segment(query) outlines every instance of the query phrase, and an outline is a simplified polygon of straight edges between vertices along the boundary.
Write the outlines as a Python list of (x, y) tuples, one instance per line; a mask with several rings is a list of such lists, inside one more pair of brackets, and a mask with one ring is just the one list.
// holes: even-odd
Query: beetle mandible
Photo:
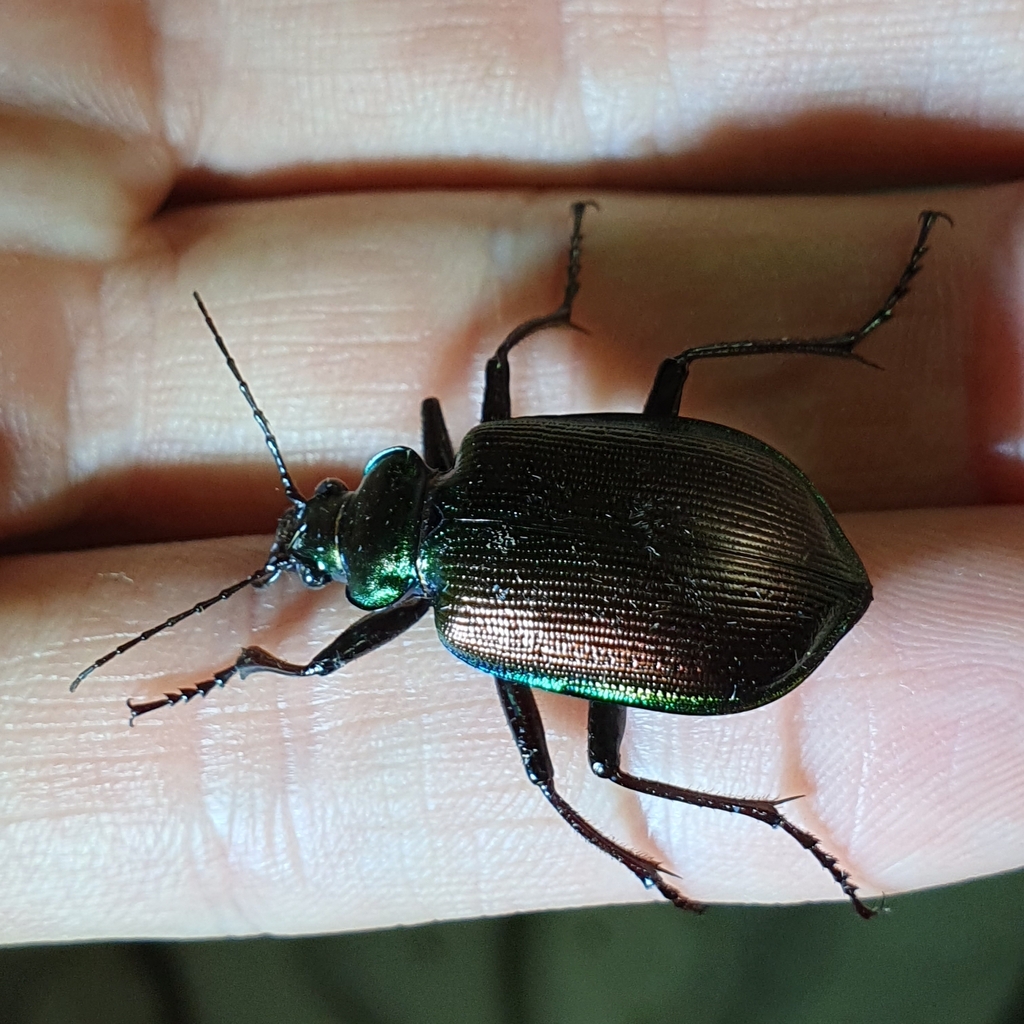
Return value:
[(487, 363), (481, 423), (468, 432), (456, 455), (437, 399), (422, 401), (423, 456), (406, 447), (389, 448), (371, 459), (356, 490), (326, 478), (307, 499), (295, 487), (270, 427), (197, 293), (195, 300), (264, 436), (291, 506), (281, 517), (267, 562), (249, 576), (118, 646), (83, 670), (71, 684), (72, 691), (94, 670), (155, 634), (245, 588), (270, 584), (282, 571), (294, 571), (309, 588), (344, 582), (349, 600), (366, 613), (305, 665), (289, 663), (258, 647), (245, 647), (233, 663), (208, 679), (152, 699), (129, 699), (131, 719), (262, 670), (294, 677), (326, 675), (397, 637), (433, 608), (440, 641), (457, 657), (492, 676), (528, 777), (570, 827), (682, 909), (704, 909), (667, 881), (662, 865), (617, 843), (589, 823), (558, 793), (533, 687), (588, 699), (588, 753), (595, 774), (635, 792), (749, 816), (788, 833), (828, 871), (862, 917), (873, 916), (847, 875), (813, 835), (790, 822), (778, 809), (782, 801), (734, 799), (639, 777), (623, 769), (620, 752), (628, 707), (695, 715), (731, 714), (755, 708), (781, 697), (805, 679), (863, 614), (873, 597), (866, 571), (819, 492), (785, 456), (748, 434), (717, 424), (678, 416), (690, 364), (701, 359), (777, 353), (798, 353), (859, 360), (855, 346), (889, 319), (918, 270), (939, 211), (924, 211), (909, 262), (881, 308), (857, 329), (828, 338), (737, 341), (694, 347), (661, 363), (642, 413), (511, 417), (508, 355), (517, 344), (546, 328), (570, 327), (579, 278), (584, 202), (574, 203), (566, 286), (559, 308), (516, 326)]

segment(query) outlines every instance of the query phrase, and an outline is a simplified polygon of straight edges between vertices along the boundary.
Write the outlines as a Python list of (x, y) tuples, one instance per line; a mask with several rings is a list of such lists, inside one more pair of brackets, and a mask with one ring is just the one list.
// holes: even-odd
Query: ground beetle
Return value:
[(281, 517), (267, 563), (252, 575), (114, 649), (84, 670), (71, 685), (138, 643), (248, 586), (267, 585), (283, 571), (295, 571), (308, 587), (345, 582), (349, 599), (367, 613), (304, 666), (286, 662), (258, 647), (249, 647), (214, 677), (154, 699), (128, 701), (133, 718), (263, 670), (290, 676), (325, 675), (401, 635), (432, 607), (441, 642), (460, 659), (491, 675), (529, 778), (568, 824), (682, 909), (703, 909), (666, 881), (661, 865), (616, 843), (587, 822), (558, 792), (532, 687), (573, 695), (589, 701), (588, 756), (595, 774), (636, 792), (746, 815), (789, 833), (828, 871), (864, 918), (872, 915), (846, 874), (813, 835), (787, 821), (776, 800), (736, 800), (634, 776), (621, 767), (620, 750), (628, 706), (681, 714), (712, 715), (747, 711), (783, 696), (809, 675), (866, 610), (873, 594), (864, 567), (824, 501), (807, 478), (781, 453), (743, 432), (678, 415), (683, 385), (694, 360), (772, 353), (800, 353), (863, 360), (854, 347), (889, 318), (920, 266), (929, 232), (943, 214), (926, 210), (908, 264), (881, 309), (857, 330), (822, 339), (744, 341), (695, 347), (662, 363), (642, 413), (511, 417), (508, 356), (517, 343), (549, 327), (569, 327), (579, 285), (581, 225), (587, 203), (574, 203), (567, 282), (559, 309), (516, 326), (487, 363), (481, 423), (466, 435), (456, 456), (437, 399), (422, 402), (423, 457), (403, 446), (373, 456), (356, 491), (328, 478), (306, 499), (293, 484), (270, 428), (198, 295), (196, 301), (264, 435), (291, 506)]

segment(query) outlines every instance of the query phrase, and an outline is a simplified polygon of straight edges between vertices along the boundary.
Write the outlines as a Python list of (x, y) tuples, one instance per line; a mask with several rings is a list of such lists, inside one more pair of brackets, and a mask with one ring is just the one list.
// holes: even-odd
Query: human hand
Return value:
[[(798, 183), (877, 185), (876, 140), (896, 154), (897, 180), (988, 174), (1013, 147), (982, 128), (998, 100), (953, 132), (924, 119), (925, 75), (911, 76), (903, 138), (944, 137), (920, 166), (880, 119), (821, 111), (838, 66), (805, 77), (831, 27), (795, 41), (797, 63), (785, 70), (748, 45), (761, 29), (709, 14), (700, 65), (756, 77), (773, 66), (794, 118), (762, 135), (720, 127), (765, 122), (772, 97), (694, 74), (686, 107), (667, 105), (646, 83), (686, 73), (693, 46), (678, 40), (655, 61), (594, 37), (613, 23), (582, 12), (562, 28), (578, 62), (570, 72), (535, 47), (556, 28), (501, 22), (502, 11), (432, 30), (415, 7), (381, 9), (323, 8), (288, 12), (288, 29), (269, 31), (270, 8), (212, 24), (213, 9), (159, 11), (157, 25), (12, 10), (6, 33), (21, 114), (7, 118), (3, 300), (4, 527), (10, 543), (55, 549), (7, 559), (3, 574), (5, 940), (310, 932), (647, 897), (627, 871), (578, 841), (525, 780), (489, 681), (440, 648), (428, 618), (401, 640), (329, 678), (304, 683), (260, 675), (127, 728), (124, 701), (209, 676), (250, 639), (293, 658), (308, 656), (355, 617), (338, 587), (313, 595), (288, 582), (241, 596), (114, 662), (70, 696), (65, 684), (109, 646), (247, 574), (264, 559), (270, 539), (217, 537), (271, 530), (282, 500), (261, 438), (190, 301), (201, 291), (306, 491), (328, 472), (355, 483), (362, 461), (385, 445), (416, 444), (419, 398), (438, 394), (456, 440), (476, 419), (482, 362), (511, 325), (552, 305), (560, 287), (570, 199), (595, 196), (603, 208), (588, 220), (577, 318), (592, 336), (546, 335), (512, 357), (515, 413), (639, 407), (660, 358), (696, 343), (745, 337), (826, 333), (855, 325), (880, 302), (901, 268), (925, 205), (950, 212), (957, 230), (938, 229), (914, 292), (864, 351), (887, 370), (772, 357), (695, 368), (683, 412), (744, 428), (791, 455), (836, 507), (875, 584), (876, 603), (812, 678), (780, 702), (739, 717), (698, 720), (631, 711), (626, 754), (638, 772), (745, 798), (805, 795), (785, 810), (820, 837), (871, 894), (934, 884), (1019, 865), (1024, 804), (1020, 669), (1024, 632), (1020, 511), (983, 503), (1020, 496), (1018, 187), (836, 199), (602, 195), (592, 185), (693, 185), (778, 186), (785, 158), (750, 171), (757, 139), (809, 156)], [(733, 816), (634, 799), (589, 775), (582, 702), (540, 695), (563, 791), (603, 829), (667, 859), (687, 894), (703, 900), (795, 900), (836, 896), (831, 880), (787, 837)], [(872, 50), (866, 25), (845, 35), (845, 59), (895, 92), (897, 54)], [(976, 74), (950, 40), (934, 38), (934, 60), (950, 69), (947, 94), (928, 81), (928, 99), (948, 113)], [(371, 185), (488, 185), (486, 192), (326, 194)], [(856, 142), (844, 167), (828, 166), (837, 123)], [(569, 191), (539, 196), (514, 187), (562, 183)], [(647, 137), (662, 155), (627, 158)], [(151, 215), (175, 186), (177, 206)], [(243, 201), (201, 206), (201, 194)], [(535, 116), (506, 96), (535, 99)]]

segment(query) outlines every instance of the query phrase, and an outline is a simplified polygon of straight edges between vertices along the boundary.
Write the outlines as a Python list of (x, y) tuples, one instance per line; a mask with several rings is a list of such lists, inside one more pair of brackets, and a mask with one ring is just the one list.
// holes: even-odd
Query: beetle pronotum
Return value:
[(703, 909), (667, 881), (661, 865), (615, 842), (584, 819), (558, 792), (532, 687), (573, 695), (589, 701), (588, 751), (595, 774), (636, 792), (745, 815), (785, 831), (817, 858), (864, 918), (873, 915), (835, 858), (779, 811), (780, 801), (734, 799), (634, 776), (622, 767), (620, 752), (628, 706), (682, 714), (710, 715), (742, 712), (780, 698), (813, 671), (871, 603), (871, 587), (862, 564), (817, 490), (786, 457), (751, 436), (718, 424), (678, 417), (689, 365), (700, 359), (779, 353), (798, 353), (860, 360), (855, 346), (889, 319), (920, 267), (929, 233), (942, 214), (925, 210), (909, 262), (882, 307), (859, 328), (828, 338), (739, 341), (695, 347), (662, 362), (641, 414), (511, 417), (508, 353), (519, 343), (547, 327), (576, 327), (571, 318), (579, 281), (584, 202), (574, 204), (566, 287), (558, 309), (516, 326), (487, 363), (481, 423), (468, 433), (455, 454), (437, 399), (422, 402), (423, 455), (402, 446), (376, 454), (355, 491), (335, 479), (325, 479), (307, 499), (292, 481), (276, 439), (198, 295), (198, 306), (265, 438), (291, 506), (281, 517), (267, 562), (247, 577), (118, 646), (83, 670), (70, 686), (137, 644), (249, 586), (267, 585), (283, 571), (294, 571), (310, 588), (344, 582), (350, 601), (368, 612), (305, 665), (289, 663), (258, 647), (245, 647), (233, 663), (204, 680), (152, 699), (129, 700), (132, 719), (263, 670), (295, 677), (325, 675), (397, 637), (433, 607), (439, 638), (456, 656), (491, 675), (528, 776), (568, 825), (681, 908)]

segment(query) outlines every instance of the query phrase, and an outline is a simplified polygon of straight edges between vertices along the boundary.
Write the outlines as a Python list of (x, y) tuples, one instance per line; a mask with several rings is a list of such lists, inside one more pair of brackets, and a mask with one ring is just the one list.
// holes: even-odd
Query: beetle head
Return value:
[(306, 586), (318, 588), (333, 582), (345, 582), (346, 572), (338, 542), (339, 520), (351, 494), (345, 484), (338, 479), (328, 478), (320, 483), (310, 498), (297, 501), (279, 518), (275, 540), (266, 565), (274, 572), (258, 585), (266, 585), (281, 571), (294, 571)]
[[(284, 570), (296, 572), (307, 586), (320, 587), (333, 580), (345, 581), (344, 567), (337, 543), (338, 519), (349, 495), (341, 480), (325, 479), (310, 498), (304, 498), (295, 486), (266, 417), (256, 403), (199, 295), (193, 294), (205, 321), (260, 429), (276, 466), (282, 486), (292, 506), (279, 519), (275, 540), (265, 565), (245, 578), (128, 640), (92, 663), (72, 681), (70, 689), (74, 691), (93, 671), (160, 632), (227, 599), (247, 587), (259, 588), (272, 581)], [(139, 711), (133, 707), (133, 718)]]

